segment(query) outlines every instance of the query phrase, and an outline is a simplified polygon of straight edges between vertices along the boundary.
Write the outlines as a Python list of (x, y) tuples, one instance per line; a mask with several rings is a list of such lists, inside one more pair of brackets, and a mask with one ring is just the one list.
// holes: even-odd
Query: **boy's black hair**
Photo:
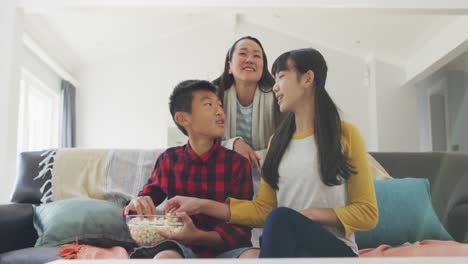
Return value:
[(186, 130), (183, 126), (179, 125), (175, 119), (175, 114), (178, 112), (185, 112), (190, 113), (192, 112), (192, 108), (193, 92), (198, 91), (209, 91), (215, 94), (217, 93), (217, 89), (211, 82), (203, 80), (187, 80), (183, 81), (176, 85), (169, 99), (169, 109), (172, 117), (174, 121), (177, 126), (184, 134), (188, 136), (188, 134)]

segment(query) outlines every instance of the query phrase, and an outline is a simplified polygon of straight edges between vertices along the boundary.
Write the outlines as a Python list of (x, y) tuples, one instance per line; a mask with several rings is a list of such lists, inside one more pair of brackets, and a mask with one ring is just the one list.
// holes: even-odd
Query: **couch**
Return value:
[[(466, 188), (468, 184), (468, 154), (452, 153), (388, 153), (376, 152), (370, 154), (395, 178), (403, 178), (407, 177), (418, 178), (427, 178), (430, 182), (432, 203), (435, 211), (444, 227), (457, 242), (468, 242), (468, 192)], [(59, 259), (58, 253), (59, 247), (33, 247), (38, 237), (33, 224), (33, 211), (32, 204), (39, 204), (41, 197), (40, 188), (47, 179), (51, 177), (50, 174), (41, 180), (32, 180), (38, 173), (39, 163), (43, 158), (40, 152), (24, 152), (19, 155), (19, 170), (16, 185), (10, 203), (0, 205), (0, 264), (15, 263), (44, 263), (52, 260)]]

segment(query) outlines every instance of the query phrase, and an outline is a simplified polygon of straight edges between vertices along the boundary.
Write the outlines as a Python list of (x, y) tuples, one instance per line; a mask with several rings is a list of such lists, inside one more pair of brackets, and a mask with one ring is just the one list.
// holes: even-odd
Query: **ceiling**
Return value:
[[(417, 12), (339, 9), (307, 8), (231, 8), (225, 7), (192, 9), (163, 7), (131, 8), (105, 7), (107, 8), (92, 7), (94, 8), (76, 8), (51, 12), (25, 15), (26, 28), (39, 38), (43, 38), (49, 33), (64, 43), (68, 50), (84, 63), (124, 51), (134, 50), (156, 44), (160, 48), (164, 45), (171, 45), (169, 39), (196, 28), (201, 28), (222, 24), (226, 26), (224, 30), (234, 30), (238, 24), (254, 25), (315, 44), (321, 45), (363, 58), (372, 55), (397, 64), (404, 64), (405, 60), (432, 38), (436, 34), (458, 18), (458, 14), (440, 14)], [(210, 32), (215, 35), (221, 32)]]

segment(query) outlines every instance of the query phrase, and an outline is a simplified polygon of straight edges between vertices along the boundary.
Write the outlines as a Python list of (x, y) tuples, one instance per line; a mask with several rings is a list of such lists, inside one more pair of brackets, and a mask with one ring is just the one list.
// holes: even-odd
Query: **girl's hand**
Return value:
[(165, 206), (163, 210), (165, 214), (168, 213), (175, 213), (184, 212), (189, 215), (199, 214), (201, 213), (202, 203), (203, 200), (199, 198), (182, 196), (175, 196), (167, 201)]
[(201, 231), (194, 225), (192, 220), (187, 213), (183, 212), (179, 213), (175, 214), (184, 222), (184, 225), (181, 231), (175, 233), (171, 233), (163, 231), (158, 231), (158, 234), (162, 236), (167, 239), (174, 240), (178, 241), (185, 245), (189, 245), (196, 244), (199, 239)]

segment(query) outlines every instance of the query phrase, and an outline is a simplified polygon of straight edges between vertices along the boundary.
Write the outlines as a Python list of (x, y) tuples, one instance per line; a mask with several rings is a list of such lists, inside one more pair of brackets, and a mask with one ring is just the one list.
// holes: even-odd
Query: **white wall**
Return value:
[[(130, 51), (126, 54), (103, 61), (86, 65), (78, 72), (77, 77), (81, 85), (77, 92), (77, 146), (82, 147), (142, 148), (165, 147), (167, 142), (167, 126), (173, 124), (168, 111), (168, 97), (174, 86), (180, 81), (190, 78), (213, 79), (221, 73), (226, 53), (232, 42), (240, 36), (251, 35), (260, 39), (266, 51), (270, 67), (276, 57), (287, 50), (312, 46), (313, 44), (253, 25), (244, 23), (237, 27), (237, 32), (231, 33), (230, 27), (222, 24), (185, 33), (185, 34), (137, 51)], [(367, 110), (368, 93), (363, 81), (365, 64), (361, 59), (316, 46), (324, 54), (329, 66), (329, 78), (327, 82), (327, 88), (343, 112), (346, 119), (350, 120), (360, 128), (365, 138), (369, 138), (369, 114)]]
[[(144, 148), (165, 147), (167, 142), (167, 127), (172, 124), (168, 108), (168, 97), (173, 87), (180, 81), (187, 79), (213, 79), (220, 71), (227, 48), (222, 40), (230, 37), (227, 35), (211, 34), (204, 30), (191, 31), (176, 39), (170, 39), (171, 43), (159, 44), (136, 51), (131, 51), (118, 57), (110, 58), (104, 62), (96, 62), (91, 65), (87, 65), (76, 74), (81, 86), (77, 91), (76, 109), (77, 113), (77, 147), (128, 148)], [(159, 46), (163, 48), (154, 48)]]
[(320, 51), (327, 61), (328, 72), (326, 88), (330, 95), (341, 111), (343, 118), (351, 122), (357, 126), (367, 142), (371, 139), (370, 123), (370, 115), (367, 107), (369, 99), (369, 87), (365, 85), (364, 81), (366, 66), (364, 59), (360, 57), (351, 56), (338, 51), (286, 35), (284, 33), (272, 31), (262, 27), (251, 24), (242, 24), (239, 31), (246, 33), (241, 35), (250, 34), (259, 38), (266, 50), (269, 61), (269, 69), (276, 58), (284, 52), (295, 49), (312, 47)]
[(16, 12), (16, 1), (12, 0), (0, 1), (0, 34), (1, 38), (0, 45), (0, 167), (3, 171), (0, 175), (0, 202), (3, 203), (9, 201), (14, 183), (16, 172), (16, 135), (18, 107), (19, 67), (18, 62), (22, 28), (22, 15)]
[(448, 91), (448, 112), (450, 124), (450, 135), (449, 150), (452, 150), (452, 146), (459, 145), (459, 152), (468, 153), (468, 139), (466, 135), (468, 135), (468, 98), (467, 94), (468, 88), (468, 73), (464, 71), (447, 71)]
[(468, 79), (466, 77), (468, 73), (464, 71), (458, 70), (452, 71), (452, 70), (445, 73), (447, 85), (448, 105), (448, 111), (449, 121), (448, 119), (450, 129), (449, 132), (452, 133), (452, 128), (459, 114), (460, 109), (462, 105), (464, 96), (465, 96), (467, 83)]
[(429, 95), (435, 93), (442, 94), (447, 97), (446, 101), (447, 107), (446, 111), (447, 133), (447, 150), (452, 152), (452, 145), (459, 145), (459, 152), (468, 152), (468, 142), (465, 135), (468, 134), (468, 109), (466, 105), (468, 104), (466, 95), (468, 90), (468, 73), (461, 70), (443, 69), (416, 83), (415, 86), (420, 90), (420, 96), (421, 134), (421, 151), (432, 151), (432, 146), (431, 142), (432, 138), (430, 123), (429, 100)]
[(466, 135), (468, 134), (468, 96), (464, 96), (464, 100), (462, 106), (460, 110), (460, 114), (458, 117), (454, 127), (454, 131), (452, 137), (453, 139), (452, 144), (460, 145), (458, 151), (464, 153), (468, 153), (468, 139)]
[(419, 92), (414, 86), (408, 87), (402, 87), (402, 84), (405, 79), (405, 73), (403, 68), (399, 67), (377, 60), (375, 76), (376, 86), (378, 129), (378, 151), (420, 151), (420, 107)]
[[(416, 88), (418, 92), (418, 97), (420, 122), (420, 151), (433, 151), (432, 142), (431, 114), (431, 107), (429, 101), (430, 95), (435, 93), (442, 94), (446, 95), (448, 87), (447, 76), (446, 72), (440, 70), (420, 81), (416, 83), (412, 87)], [(446, 120), (449, 124), (451, 122)], [(450, 137), (449, 133), (446, 134)]]

